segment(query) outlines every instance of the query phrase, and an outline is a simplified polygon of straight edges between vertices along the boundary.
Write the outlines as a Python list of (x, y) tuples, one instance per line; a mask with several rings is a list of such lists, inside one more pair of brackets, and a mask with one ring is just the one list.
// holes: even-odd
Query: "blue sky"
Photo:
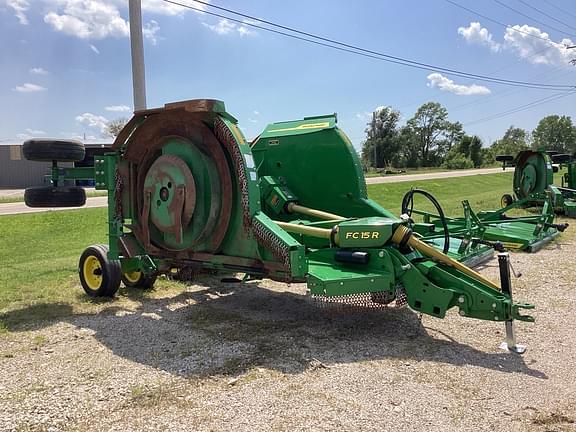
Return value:
[[(156, 0), (143, 0), (148, 107), (155, 107), (171, 101), (200, 98), (224, 99), (229, 112), (236, 117), (248, 138), (254, 137), (270, 122), (295, 119), (307, 116), (338, 112), (339, 125), (359, 147), (370, 112), (381, 105), (399, 109), (405, 122), (423, 102), (438, 101), (448, 109), (451, 120), (463, 122), (466, 132), (479, 135), (487, 144), (500, 137), (510, 124), (532, 130), (540, 118), (549, 114), (574, 115), (575, 94), (491, 121), (477, 121), (551, 95), (556, 92), (511, 87), (407, 68), (297, 41)], [(567, 64), (572, 55), (562, 44), (576, 44), (576, 11), (571, 0), (502, 0), (525, 15), (507, 9), (493, 1), (453, 0), (464, 6), (513, 27), (506, 28), (441, 0), (399, 1), (313, 1), (211, 0), (216, 4), (317, 34), (389, 54), (469, 72), (532, 82), (574, 84), (576, 68)], [(101, 138), (106, 121), (131, 115), (132, 105), (127, 0), (0, 0), (0, 141), (17, 141), (31, 137), (82, 137)], [(526, 6), (536, 7), (556, 20)], [(198, 7), (193, 0), (180, 1)]]

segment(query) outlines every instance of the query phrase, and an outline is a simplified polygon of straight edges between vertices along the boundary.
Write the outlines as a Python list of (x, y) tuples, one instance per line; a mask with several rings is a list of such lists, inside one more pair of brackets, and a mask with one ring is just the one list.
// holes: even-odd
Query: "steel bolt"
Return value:
[(460, 303), (464, 303), (465, 302), (465, 298), (464, 296), (460, 296), (458, 299), (459, 304)]
[(496, 303), (493, 303), (492, 306), (493, 309), (496, 309), (497, 306)]
[(384, 256), (384, 251), (380, 251), (379, 254), (378, 254), (380, 258), (383, 258)]
[(459, 315), (464, 316), (466, 315), (466, 312), (465, 311), (461, 309), (459, 312)]

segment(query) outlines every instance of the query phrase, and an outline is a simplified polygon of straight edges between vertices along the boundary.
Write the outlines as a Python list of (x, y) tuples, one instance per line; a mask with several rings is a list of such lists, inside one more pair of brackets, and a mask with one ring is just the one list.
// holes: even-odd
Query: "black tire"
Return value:
[(88, 296), (95, 297), (113, 297), (120, 287), (121, 277), (121, 266), (119, 260), (109, 260), (107, 255), (108, 249), (107, 245), (100, 244), (98, 245), (93, 245), (85, 249), (80, 258), (79, 263), (79, 275), (82, 287)]
[(514, 156), (510, 155), (497, 155), (495, 159), (499, 162), (510, 162), (514, 160)]
[(86, 201), (86, 194), (83, 188), (74, 186), (72, 187), (58, 187), (49, 186), (45, 187), (40, 187), (26, 188), (24, 196), (24, 201), (27, 206), (36, 208), (41, 207), (79, 207), (84, 205)]
[(571, 154), (554, 154), (556, 155), (552, 155), (551, 158), (554, 163), (566, 163), (570, 162), (573, 158)]
[(509, 194), (504, 194), (501, 199), (501, 207), (504, 208), (510, 205), (514, 202), (514, 198)]
[(129, 274), (122, 273), (121, 279), (125, 286), (131, 288), (135, 288), (145, 290), (152, 289), (157, 278), (157, 274), (154, 274), (147, 276), (142, 272), (133, 272)]
[(36, 161), (54, 161), (71, 162), (82, 161), (85, 157), (85, 149), (84, 144), (78, 141), (70, 140), (58, 140), (32, 139), (24, 142), (23, 147), (23, 155), (27, 160)]

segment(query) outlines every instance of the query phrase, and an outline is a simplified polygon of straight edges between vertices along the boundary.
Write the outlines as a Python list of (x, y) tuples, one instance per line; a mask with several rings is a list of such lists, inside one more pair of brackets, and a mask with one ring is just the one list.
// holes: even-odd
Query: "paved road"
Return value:
[(492, 174), (512, 171), (503, 171), (502, 168), (481, 168), (479, 169), (457, 170), (452, 171), (417, 174), (400, 175), (377, 177), (372, 177), (366, 178), (366, 184), (392, 183), (405, 182), (424, 180), (447, 178), (480, 175)]
[[(370, 184), (408, 182), (422, 180), (448, 178), (477, 175), (484, 175), (504, 172), (501, 168), (486, 168), (482, 169), (476, 169), (429, 173), (378, 177), (367, 178), (366, 182)], [(45, 211), (66, 210), (70, 208), (27, 208), (23, 202), (17, 203), (8, 203), (0, 204), (0, 215), (40, 212)], [(107, 205), (107, 197), (93, 197), (87, 199), (87, 204), (81, 208), (86, 208), (103, 207)], [(14, 196), (23, 195), (23, 190), (0, 190), (0, 196)]]
[[(0, 204), (0, 215), (7, 215), (14, 214), (29, 213), (51, 211), (55, 211), (75, 209), (76, 208), (30, 208), (26, 206), (23, 202), (18, 202), (14, 203), (6, 203)], [(86, 208), (105, 207), (107, 204), (107, 197), (94, 197), (90, 198), (87, 198), (86, 204), (82, 207), (76, 207), (79, 208)]]

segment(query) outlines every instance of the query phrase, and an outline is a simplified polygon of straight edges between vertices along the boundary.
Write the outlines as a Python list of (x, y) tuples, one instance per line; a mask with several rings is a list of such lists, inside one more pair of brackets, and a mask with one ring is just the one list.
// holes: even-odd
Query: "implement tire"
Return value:
[(147, 276), (141, 271), (136, 271), (132, 272), (126, 272), (122, 274), (122, 281), (126, 287), (140, 289), (145, 290), (152, 289), (157, 277), (155, 274)]
[(78, 141), (70, 140), (58, 140), (36, 139), (32, 139), (24, 142), (23, 147), (23, 154), (26, 159), (32, 161), (50, 161), (73, 162), (82, 161), (85, 157), (85, 148), (84, 144)]
[(86, 195), (85, 190), (81, 187), (59, 187), (47, 186), (45, 187), (38, 187), (28, 188), (25, 190), (24, 199), (26, 205), (33, 208), (62, 207), (79, 207), (84, 205), (86, 201)]
[(509, 194), (504, 194), (501, 199), (501, 207), (503, 208), (507, 207), (513, 203), (514, 202), (514, 198)]
[(121, 277), (121, 266), (119, 260), (110, 260), (107, 255), (108, 253), (108, 245), (99, 244), (93, 245), (85, 249), (80, 258), (79, 263), (79, 274), (82, 287), (88, 296), (93, 297), (113, 297), (120, 287)]

